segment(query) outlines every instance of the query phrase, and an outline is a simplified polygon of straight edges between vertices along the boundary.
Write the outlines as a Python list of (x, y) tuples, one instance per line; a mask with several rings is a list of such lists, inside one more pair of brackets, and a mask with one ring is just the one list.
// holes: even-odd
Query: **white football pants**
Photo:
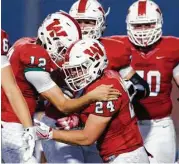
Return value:
[(2, 141), (2, 158), (5, 163), (38, 163), (36, 159), (32, 156), (28, 161), (24, 162), (23, 157), (25, 150), (27, 147), (27, 145), (23, 142), (22, 137), (23, 132), (23, 128), (22, 124), (18, 123), (13, 123), (1, 121), (2, 125), (1, 131), (2, 135), (1, 139)]
[[(42, 146), (48, 163), (102, 163), (102, 160), (97, 149), (95, 144), (88, 146), (81, 146), (71, 145), (59, 142), (57, 142), (53, 140), (42, 140)], [(56, 124), (56, 120), (50, 118), (44, 115), (41, 120), (44, 123), (53, 128), (55, 128), (56, 127), (55, 122)]]
[(158, 163), (174, 163), (176, 159), (176, 137), (174, 125), (172, 119), (169, 117), (165, 117), (165, 118), (154, 120), (148, 120), (138, 121), (139, 126), (140, 130), (142, 136), (144, 141), (144, 145), (147, 150), (153, 157), (154, 158), (150, 158), (150, 162), (153, 163), (157, 162)]
[(129, 164), (138, 163), (149, 163), (149, 159), (145, 149), (144, 147), (141, 147), (133, 151), (126, 153), (121, 154), (116, 157), (111, 163), (125, 164), (125, 163)]

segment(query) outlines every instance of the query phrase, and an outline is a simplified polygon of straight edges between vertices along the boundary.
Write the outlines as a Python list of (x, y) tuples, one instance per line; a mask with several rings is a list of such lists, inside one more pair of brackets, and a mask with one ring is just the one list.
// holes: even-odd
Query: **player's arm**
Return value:
[[(134, 88), (136, 92), (134, 98), (137, 100), (148, 97), (150, 93), (149, 84), (142, 78), (141, 78), (131, 66), (128, 66), (119, 70), (119, 73), (123, 79), (128, 80), (133, 84), (135, 88)], [(133, 92), (131, 88), (127, 88), (129, 89), (129, 95), (130, 93), (130, 92)], [(131, 93), (132, 94), (134, 93)]]
[(85, 126), (83, 130), (71, 130), (67, 131), (61, 130), (55, 130), (53, 129), (52, 139), (69, 144), (86, 145), (90, 145), (96, 142), (101, 135), (105, 129), (111, 119), (111, 117), (107, 117), (97, 116), (93, 114), (90, 114), (86, 122)]
[(24, 98), (17, 84), (16, 83), (12, 70), (10, 65), (8, 65), (1, 69), (1, 83), (5, 93), (15, 113), (25, 128), (26, 127), (30, 127), (32, 126), (32, 122), (28, 107)]
[(19, 119), (21, 123), (22, 123), (24, 127), (30, 127), (32, 126), (32, 122), (28, 107), (24, 98), (17, 84), (12, 70), (8, 59), (6, 55), (7, 55), (9, 48), (9, 42), (7, 33), (5, 31), (1, 30), (1, 84), (8, 99), (16, 115)]
[(38, 121), (36, 121), (36, 130), (37, 136), (41, 139), (53, 139), (57, 141), (69, 144), (84, 145), (90, 145), (94, 143), (101, 135), (105, 129), (111, 118), (112, 117), (103, 117), (90, 114), (87, 121), (86, 120), (85, 128), (82, 130), (68, 130), (70, 131), (62, 130), (58, 130), (52, 129), (43, 123)]
[(118, 98), (119, 94), (118, 90), (112, 88), (112, 85), (102, 85), (96, 88), (92, 91), (81, 97), (76, 99), (69, 99), (65, 97), (62, 91), (51, 78), (49, 73), (45, 71), (41, 68), (31, 68), (25, 72), (25, 76), (28, 81), (32, 84), (41, 95), (54, 105), (55, 105), (57, 109), (64, 113), (71, 113), (79, 111), (81, 109), (87, 105), (92, 103), (96, 101), (100, 101), (113, 100)]
[(38, 121), (35, 121), (36, 127), (37, 125), (36, 130), (37, 136), (41, 139), (53, 139), (62, 142), (70, 144), (85, 145), (90, 145), (94, 143), (101, 135), (105, 129), (111, 119), (113, 114), (116, 113), (116, 109), (118, 109), (121, 101), (119, 99), (115, 101), (101, 102), (96, 102), (96, 103), (89, 106), (86, 110), (90, 112), (89, 116), (85, 124), (85, 126), (83, 130), (71, 130), (67, 131), (61, 130), (56, 130), (49, 127), (43, 123)]
[(178, 87), (179, 87), (179, 63), (173, 70), (173, 77)]

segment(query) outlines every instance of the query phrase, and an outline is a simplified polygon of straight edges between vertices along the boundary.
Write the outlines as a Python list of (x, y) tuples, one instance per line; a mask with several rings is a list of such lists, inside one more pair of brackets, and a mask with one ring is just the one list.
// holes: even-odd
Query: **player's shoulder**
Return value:
[(101, 40), (100, 41), (104, 46), (108, 46), (109, 44), (109, 46), (114, 45), (120, 45), (118, 46), (122, 45), (121, 46), (125, 44), (122, 42), (123, 41), (112, 39), (114, 38), (108, 37), (103, 37), (99, 39)]
[(27, 44), (31, 44), (35, 43), (36, 39), (35, 38), (27, 37), (23, 37), (19, 39), (13, 44), (13, 47), (19, 47)]
[(126, 43), (130, 42), (129, 41), (128, 36), (126, 35), (113, 35), (109, 37), (111, 38), (109, 39), (112, 39)]
[(36, 40), (35, 38), (23, 37), (25, 38), (21, 38), (15, 42), (13, 46), (16, 51), (17, 49), (19, 53), (20, 51), (20, 53), (25, 55), (26, 56), (36, 56), (41, 57), (50, 58), (46, 50), (41, 46), (37, 44), (36, 45)]
[(7, 32), (2, 29), (1, 30), (1, 38), (8, 38), (8, 36)]
[(168, 48), (172, 48), (179, 49), (179, 38), (178, 37), (170, 36), (163, 36), (161, 39), (161, 45), (164, 47)]
[(122, 53), (130, 53), (131, 49), (129, 45), (122, 41), (114, 39), (107, 37), (103, 37), (105, 38), (100, 38), (100, 41), (104, 46), (106, 50), (106, 51), (110, 51), (114, 52), (112, 51), (117, 52), (115, 51)]
[(111, 70), (105, 70), (102, 76), (92, 83), (86, 88), (87, 93), (88, 92), (103, 84), (106, 85), (113, 85), (114, 88), (119, 88), (120, 78), (119, 73), (117, 71)]

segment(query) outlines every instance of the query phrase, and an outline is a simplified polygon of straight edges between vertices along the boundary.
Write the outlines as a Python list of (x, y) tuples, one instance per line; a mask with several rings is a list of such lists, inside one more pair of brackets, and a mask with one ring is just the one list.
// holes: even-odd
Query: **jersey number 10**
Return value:
[[(160, 91), (161, 77), (161, 75), (159, 71), (151, 71), (145, 72), (142, 70), (137, 70), (139, 71), (135, 71), (143, 78), (144, 78), (144, 74), (145, 75), (147, 83), (149, 84), (150, 90), (150, 96), (157, 96)], [(145, 74), (146, 72), (146, 76)]]

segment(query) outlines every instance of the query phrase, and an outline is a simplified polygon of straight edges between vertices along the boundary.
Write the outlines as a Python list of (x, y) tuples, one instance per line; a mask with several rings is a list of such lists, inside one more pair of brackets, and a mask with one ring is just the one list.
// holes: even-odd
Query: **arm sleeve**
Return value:
[(10, 65), (9, 61), (7, 57), (8, 56), (3, 56), (5, 55), (1, 56), (1, 69), (5, 67)]
[(21, 49), (23, 52), (24, 53), (20, 53), (20, 59), (22, 63), (25, 67), (26, 68), (41, 68), (45, 70), (46, 72), (50, 72), (52, 66), (52, 62), (50, 57), (46, 50), (42, 47), (38, 45), (34, 44), (28, 44), (24, 45)]
[(25, 76), (28, 82), (30, 82), (36, 89), (39, 93), (45, 92), (46, 91), (50, 89), (56, 85), (56, 84), (51, 78), (49, 73), (44, 71), (36, 70), (38, 68), (34, 68), (33, 70), (33, 67), (30, 71), (26, 71), (25, 74)]
[(173, 77), (178, 76), (179, 76), (179, 63), (173, 70)]

